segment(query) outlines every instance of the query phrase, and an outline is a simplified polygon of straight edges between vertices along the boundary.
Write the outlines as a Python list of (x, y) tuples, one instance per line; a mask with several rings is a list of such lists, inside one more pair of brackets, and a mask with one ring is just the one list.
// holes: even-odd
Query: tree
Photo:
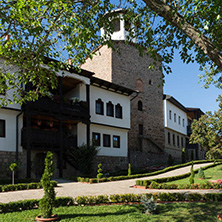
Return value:
[[(1, 66), (0, 83), (0, 93), (5, 90), (14, 89), (14, 100), (21, 103), (30, 100), (35, 100), (49, 91), (56, 88), (57, 82), (55, 73), (60, 69), (71, 69), (66, 58), (70, 58), (74, 67), (79, 67), (84, 61), (85, 57), (91, 57), (95, 48), (101, 44), (106, 44), (110, 47), (113, 47), (110, 35), (114, 29), (112, 21), (119, 15), (112, 13), (105, 13), (110, 11), (116, 7), (108, 0), (98, 0), (92, 1), (86, 0), (70, 1), (72, 0), (61, 1), (57, 0), (53, 1), (49, 0), (37, 1), (31, 0), (27, 1), (21, 0), (20, 1), (0, 0), (0, 35), (1, 39), (0, 52), (0, 56), (7, 61), (7, 66)], [(145, 47), (147, 52), (154, 60), (150, 67), (155, 67), (156, 61), (160, 59), (160, 54), (165, 73), (171, 72), (169, 64), (173, 58), (175, 49), (179, 49), (181, 58), (184, 62), (189, 63), (195, 61), (200, 64), (200, 69), (205, 70), (204, 79), (207, 85), (215, 81), (220, 88), (221, 79), (220, 75), (222, 68), (222, 36), (221, 5), (220, 0), (209, 1), (199, 0), (176, 1), (160, 0), (128, 0), (123, 2), (119, 0), (121, 7), (127, 9), (127, 13), (124, 14), (124, 18), (130, 23), (136, 24), (136, 29), (130, 29), (129, 42), (131, 37), (136, 37), (139, 43), (135, 46), (139, 48), (141, 54)], [(21, 85), (22, 82), (26, 84), (31, 82), (33, 86), (27, 93)], [(8, 64), (14, 64), (19, 67), (15, 74), (9, 71), (10, 66)], [(98, 32), (102, 26), (106, 27), (106, 36), (100, 37)], [(60, 60), (60, 62), (51, 59), (45, 60), (46, 57)], [(4, 97), (3, 102), (6, 103), (8, 98)], [(162, 19), (156, 19), (159, 15)], [(66, 65), (63, 64), (64, 60), (66, 60)]]
[(12, 172), (12, 183), (14, 186), (14, 173), (17, 169), (18, 167), (17, 163), (11, 163), (9, 167)]
[(197, 143), (201, 145), (206, 151), (206, 156), (211, 159), (214, 159), (222, 155), (222, 102), (221, 97), (219, 97), (220, 100), (219, 107), (218, 111), (213, 112), (207, 112), (206, 115), (202, 115), (198, 120), (194, 120), (191, 126), (192, 132), (191, 136), (190, 137), (190, 143), (196, 144)]

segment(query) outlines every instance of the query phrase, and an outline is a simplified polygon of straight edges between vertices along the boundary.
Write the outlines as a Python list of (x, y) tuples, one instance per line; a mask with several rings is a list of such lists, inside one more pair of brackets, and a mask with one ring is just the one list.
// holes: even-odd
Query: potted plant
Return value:
[(52, 212), (55, 200), (55, 196), (56, 196), (53, 185), (51, 182), (52, 176), (54, 171), (53, 160), (53, 155), (51, 152), (47, 152), (47, 154), (45, 160), (45, 169), (41, 179), (41, 183), (44, 190), (44, 195), (42, 199), (41, 199), (39, 203), (40, 215), (36, 217), (36, 221), (43, 221), (41, 222), (50, 221), (56, 221), (59, 219), (60, 219), (57, 215), (53, 215)]

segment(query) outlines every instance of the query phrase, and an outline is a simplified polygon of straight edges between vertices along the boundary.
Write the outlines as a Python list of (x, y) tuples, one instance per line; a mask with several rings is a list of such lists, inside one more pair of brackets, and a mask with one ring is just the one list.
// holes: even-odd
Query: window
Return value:
[(173, 144), (175, 147), (175, 135), (173, 133)]
[(176, 122), (176, 113), (174, 113), (174, 122)]
[(113, 139), (113, 147), (116, 148), (120, 148), (120, 136), (115, 136), (114, 134)]
[(103, 134), (103, 146), (106, 147), (110, 147), (111, 145), (111, 144), (110, 141), (111, 143), (110, 139), (110, 135), (106, 134)]
[(138, 101), (138, 110), (141, 111), (143, 110), (143, 105), (142, 101)]
[(153, 81), (151, 80), (149, 80), (149, 85), (153, 85)]
[(115, 107), (115, 117), (117, 118), (121, 118), (122, 120), (122, 106), (119, 104), (118, 103)]
[(185, 120), (183, 118), (183, 127), (185, 127)]
[(181, 123), (181, 117), (179, 115), (178, 120), (179, 126)]
[(139, 135), (143, 135), (143, 125), (141, 124), (139, 124)]
[(92, 136), (93, 144), (96, 146), (100, 146), (100, 133), (94, 133), (93, 131)]
[(0, 137), (5, 137), (5, 120), (0, 120)]
[(136, 88), (135, 86), (136, 90), (138, 90), (140, 92), (144, 92), (144, 84), (142, 80), (141, 79), (137, 79), (136, 82)]
[(172, 112), (173, 111), (169, 110), (169, 118), (171, 121), (172, 117)]
[(102, 114), (104, 114), (104, 110), (103, 103), (101, 99), (97, 99), (99, 100), (96, 100), (96, 114), (104, 115)]
[(168, 144), (172, 143), (171, 142), (171, 136), (169, 131), (168, 133)]
[(179, 135), (178, 137), (177, 135), (177, 146), (180, 147)]
[(183, 147), (183, 137), (181, 137), (181, 147)]
[(120, 31), (120, 20), (118, 19), (114, 19), (112, 23), (113, 23), (113, 31), (116, 32)]
[(107, 107), (107, 116), (109, 116), (113, 117), (114, 115), (114, 104), (113, 106), (112, 102), (109, 101), (106, 105)]

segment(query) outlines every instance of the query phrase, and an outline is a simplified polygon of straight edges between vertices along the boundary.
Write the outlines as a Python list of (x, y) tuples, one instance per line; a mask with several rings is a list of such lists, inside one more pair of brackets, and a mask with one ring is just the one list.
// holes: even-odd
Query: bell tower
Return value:
[[(113, 33), (111, 33), (111, 39), (114, 40), (121, 40), (126, 41), (124, 40), (129, 40), (130, 36), (130, 32), (129, 31), (133, 32), (134, 29), (135, 31), (135, 25), (132, 23), (131, 23), (124, 18), (124, 14), (128, 13), (126, 12), (128, 11), (120, 8), (112, 11), (111, 14), (116, 15), (112, 17), (109, 18), (114, 21), (113, 22)], [(101, 36), (105, 36), (106, 34), (106, 30), (103, 26), (101, 29)], [(130, 40), (134, 43), (137, 43), (137, 39), (135, 37)]]

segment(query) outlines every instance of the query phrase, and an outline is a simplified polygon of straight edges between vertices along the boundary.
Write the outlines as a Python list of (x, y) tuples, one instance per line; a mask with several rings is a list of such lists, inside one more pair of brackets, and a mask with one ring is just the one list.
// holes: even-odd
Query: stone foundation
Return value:
[(167, 165), (168, 155), (164, 153), (156, 153), (148, 152), (146, 153), (138, 151), (131, 151), (130, 154), (130, 161), (132, 168), (144, 168), (149, 166), (158, 165)]
[(115, 172), (128, 169), (128, 159), (127, 157), (123, 157), (105, 156), (96, 156), (93, 163), (93, 176), (96, 176), (98, 167), (99, 162), (100, 163), (102, 164), (102, 168), (103, 172)]

